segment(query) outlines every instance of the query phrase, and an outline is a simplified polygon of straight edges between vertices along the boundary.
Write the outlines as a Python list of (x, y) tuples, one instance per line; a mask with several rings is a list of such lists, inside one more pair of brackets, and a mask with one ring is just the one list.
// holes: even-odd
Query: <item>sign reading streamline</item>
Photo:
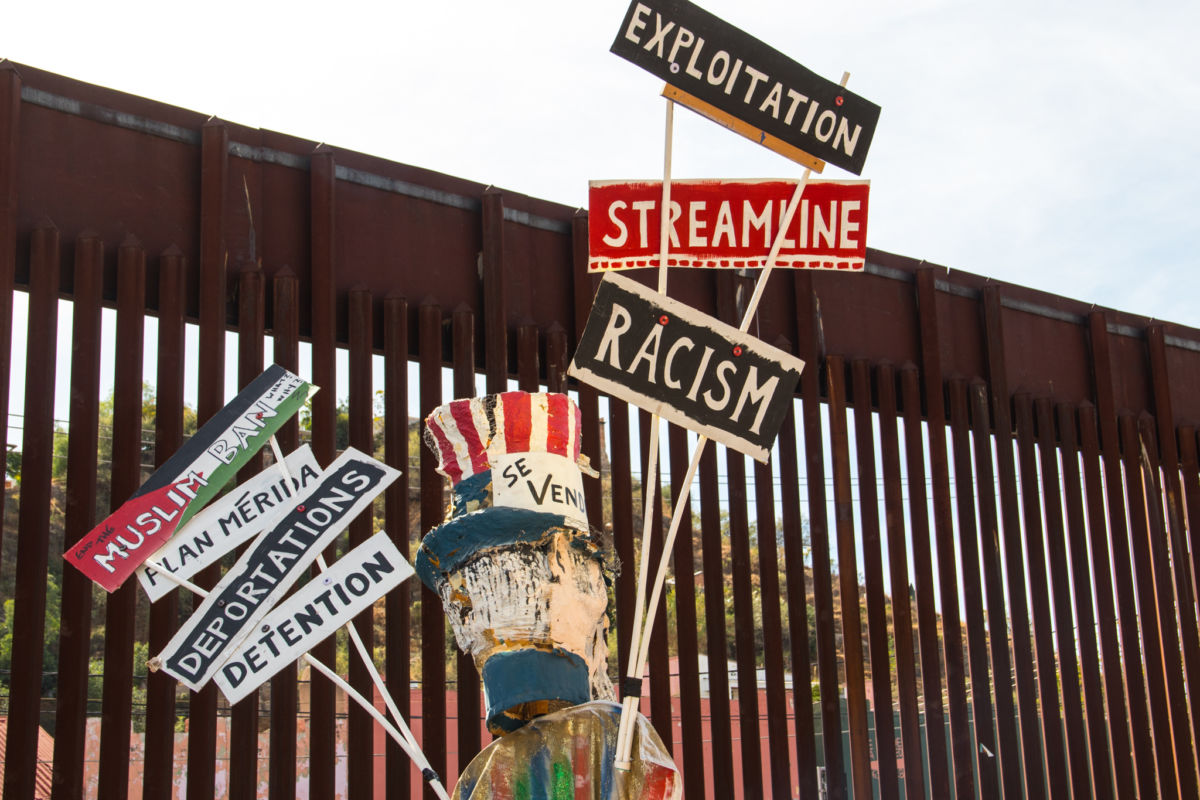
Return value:
[(860, 175), (879, 117), (880, 107), (820, 76), (776, 50), (686, 0), (632, 0), (610, 51), (657, 75), (671, 85), (811, 155)]
[(205, 505), (303, 404), (316, 388), (276, 364), (271, 366), (256, 378), (169, 458), (124, 504), (64, 553), (64, 558), (108, 592), (115, 591), (134, 571)]
[(282, 597), (295, 580), (357, 515), (401, 473), (350, 447), (302, 492), (297, 492), (287, 513), (275, 516), (273, 526), (262, 533), (179, 630), (153, 664), (195, 691), (200, 691), (229, 653)]
[[(796, 180), (683, 180), (671, 182), (668, 267), (736, 268), (763, 268), (796, 187)], [(865, 263), (869, 181), (809, 181), (781, 242), (775, 267), (862, 271)], [(589, 185), (589, 272), (657, 266), (660, 259), (661, 181), (592, 181)]]
[(613, 272), (601, 282), (569, 373), (592, 386), (764, 462), (790, 406), (804, 362), (737, 329)]

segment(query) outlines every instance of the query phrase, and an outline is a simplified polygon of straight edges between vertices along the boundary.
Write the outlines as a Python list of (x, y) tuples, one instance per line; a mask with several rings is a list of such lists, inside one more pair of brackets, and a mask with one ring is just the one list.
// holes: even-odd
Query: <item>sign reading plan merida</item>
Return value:
[(878, 106), (815, 73), (776, 50), (686, 0), (633, 0), (610, 50), (658, 76), (671, 85), (811, 155), (857, 174), (861, 174), (880, 113)]
[(569, 373), (591, 386), (765, 462), (791, 402), (804, 362), (724, 323), (617, 274), (609, 272), (601, 282)]

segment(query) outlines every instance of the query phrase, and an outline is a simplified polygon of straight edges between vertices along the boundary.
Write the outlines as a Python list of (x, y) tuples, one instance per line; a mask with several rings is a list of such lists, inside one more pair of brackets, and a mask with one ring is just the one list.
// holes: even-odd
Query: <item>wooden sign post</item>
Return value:
[[(684, 265), (685, 255), (669, 260), (670, 247), (701, 247), (686, 266), (747, 268), (751, 265), (736, 263), (741, 254), (714, 254), (721, 231), (731, 249), (737, 232), (731, 207), (717, 206), (715, 217), (704, 218), (708, 201), (690, 201), (685, 224), (689, 240), (685, 246), (676, 223), (683, 212), (683, 202), (671, 203), (670, 163), (672, 107), (675, 101), (807, 167), (788, 201), (738, 332), (746, 333), (760, 303), (770, 271), (776, 266), (813, 170), (821, 171), (826, 161), (860, 175), (874, 132), (880, 108), (845, 89), (848, 73), (836, 85), (686, 0), (632, 0), (611, 50), (665, 80), (668, 103), (666, 154), (659, 215), (658, 295), (666, 296), (666, 267)], [(696, 347), (690, 336), (683, 334), (661, 351), (663, 333), (648, 332), (621, 376), (618, 339), (634, 326), (633, 316), (615, 301), (598, 302), (597, 339), (589, 351), (582, 340), (572, 373), (618, 396), (646, 361), (647, 373), (641, 389), (654, 388), (644, 399), (652, 413), (646, 484), (656, 479), (659, 412), (676, 414), (677, 423), (688, 416), (678, 405), (684, 383), (671, 372), (672, 357)], [(710, 435), (737, 438), (735, 430), (717, 426), (703, 429), (675, 506), (647, 611), (644, 607), (651, 513), (646, 503), (634, 627), (634, 643), (627, 672), (615, 767), (628, 771), (636, 710), (652, 627), (673, 544), (699, 461)], [(850, 234), (861, 224), (863, 254), (841, 253), (791, 259), (791, 265), (861, 270), (865, 259), (865, 194), (861, 221), (850, 221), (850, 210), (844, 204), (837, 247), (851, 250)], [(637, 215), (637, 247), (642, 247), (653, 201), (647, 197), (618, 207), (619, 200), (608, 206), (609, 246), (618, 250), (630, 242), (632, 219), (627, 223), (616, 212), (627, 210)], [(615, 255), (594, 249), (590, 254), (590, 269), (655, 265), (650, 253)], [(748, 373), (730, 421), (736, 425), (745, 400), (756, 397), (767, 406), (766, 398), (783, 385), (782, 379), (770, 386), (751, 381)], [(695, 404), (704, 378), (706, 361), (682, 398)], [(743, 226), (749, 217), (765, 225), (752, 206), (742, 206)], [(705, 395), (711, 410), (726, 408), (716, 395)], [(659, 382), (653, 373), (661, 353), (664, 362)], [(809, 229), (802, 210), (799, 238)], [(743, 241), (750, 238), (749, 228), (743, 227)], [(710, 344), (701, 351), (710, 359)], [(790, 401), (794, 382), (785, 391)]]

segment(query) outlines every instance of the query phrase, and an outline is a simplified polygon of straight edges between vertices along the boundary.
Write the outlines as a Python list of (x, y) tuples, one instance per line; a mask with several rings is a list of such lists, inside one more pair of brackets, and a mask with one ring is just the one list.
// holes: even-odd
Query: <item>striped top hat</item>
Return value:
[(493, 458), (510, 454), (546, 452), (569, 458), (573, 462), (578, 461), (581, 444), (581, 412), (567, 395), (555, 393), (534, 394), (517, 391), (476, 398), (454, 400), (434, 410), (426, 420), (425, 442), (439, 458), (437, 470), (457, 485), (464, 479), (491, 469)]

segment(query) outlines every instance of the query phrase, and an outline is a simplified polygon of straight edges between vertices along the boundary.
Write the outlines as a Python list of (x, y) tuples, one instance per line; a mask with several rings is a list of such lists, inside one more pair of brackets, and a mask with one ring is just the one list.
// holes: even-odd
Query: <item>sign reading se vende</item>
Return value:
[(765, 463), (789, 408), (804, 362), (790, 354), (684, 304), (656, 292), (615, 272), (602, 279), (568, 374), (604, 392), (705, 436)]
[(881, 110), (877, 105), (820, 76), (780, 52), (686, 0), (632, 0), (610, 51), (644, 68), (679, 89), (815, 157), (857, 174), (861, 173)]
[[(763, 268), (798, 182), (781, 180), (672, 180), (668, 267), (735, 268)], [(869, 187), (869, 181), (809, 181), (785, 233), (775, 267), (861, 271), (865, 265)], [(658, 181), (592, 181), (589, 185), (589, 272), (659, 266), (662, 184)]]

